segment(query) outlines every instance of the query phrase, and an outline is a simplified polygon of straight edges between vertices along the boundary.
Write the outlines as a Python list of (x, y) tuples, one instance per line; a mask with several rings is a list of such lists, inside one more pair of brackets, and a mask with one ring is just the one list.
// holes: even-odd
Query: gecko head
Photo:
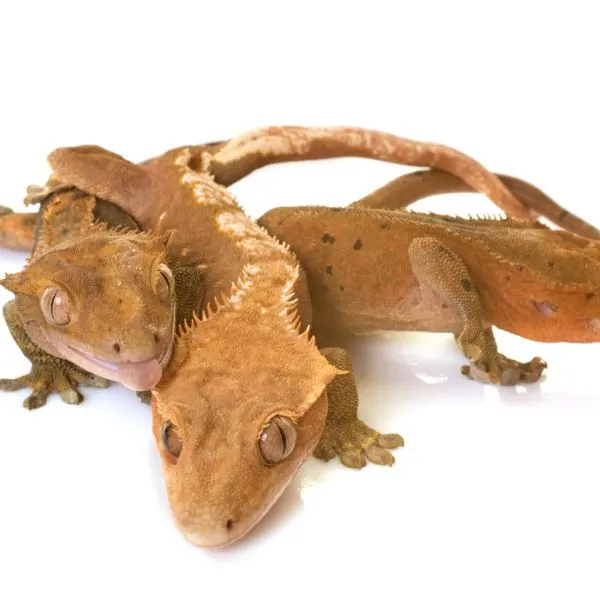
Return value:
[(304, 461), (312, 452), (322, 434), (327, 410), (326, 387), (340, 371), (328, 363), (306, 332), (300, 333), (289, 318), (269, 318), (268, 314), (227, 307), (205, 319), (196, 321), (177, 338), (173, 358), (162, 380), (154, 390), (152, 402), (153, 432), (160, 454), (170, 507), (179, 528), (190, 542), (198, 546), (223, 547), (239, 539), (255, 526), (278, 498)]
[(17, 312), (29, 337), (45, 351), (68, 360), (88, 371), (134, 390), (148, 390), (158, 382), (171, 354), (175, 331), (175, 295), (173, 276), (166, 263), (166, 246), (168, 238), (135, 232), (113, 231), (94, 226), (86, 238), (62, 243), (36, 255), (20, 273), (6, 276), (0, 283), (15, 294)]

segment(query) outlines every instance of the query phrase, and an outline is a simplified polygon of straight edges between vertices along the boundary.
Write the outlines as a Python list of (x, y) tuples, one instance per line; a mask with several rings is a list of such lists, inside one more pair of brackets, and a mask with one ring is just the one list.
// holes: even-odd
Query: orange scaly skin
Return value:
[[(97, 147), (62, 149), (50, 155), (55, 179), (112, 202), (133, 216), (144, 229), (175, 231), (168, 248), (174, 257), (185, 255), (193, 263), (206, 264), (205, 314), (187, 327), (178, 340), (170, 366), (153, 393), (153, 430), (161, 454), (171, 508), (179, 526), (190, 541), (200, 545), (224, 545), (240, 538), (261, 518), (311, 451), (326, 460), (338, 454), (347, 466), (364, 466), (365, 458), (388, 465), (394, 461), (387, 449), (403, 443), (399, 436), (378, 434), (356, 419), (356, 392), (347, 355), (342, 349), (323, 349), (321, 354), (300, 324), (310, 322), (310, 303), (298, 263), (292, 253), (246, 217), (231, 197), (205, 173), (218, 164), (243, 165), (244, 142), (222, 147), (223, 157), (211, 156), (195, 148), (182, 148), (139, 166)], [(343, 129), (309, 130), (303, 146), (299, 128), (277, 129), (266, 146), (249, 136), (251, 150), (262, 162), (240, 167), (236, 177), (279, 156), (323, 157), (323, 153), (350, 155), (362, 147), (362, 155), (412, 164), (435, 164), (454, 171), (518, 215), (529, 215), (499, 180), (463, 155), (439, 146), (432, 147), (373, 132)], [(477, 338), (462, 340), (477, 350)]]
[(465, 374), (483, 381), (507, 384), (538, 379), (546, 365), (540, 358), (521, 365), (498, 354), (491, 325), (532, 340), (550, 342), (600, 342), (600, 250), (596, 242), (562, 231), (553, 231), (541, 225), (520, 224), (509, 220), (471, 220), (397, 211), (362, 208), (360, 202), (353, 208), (338, 210), (322, 207), (300, 207), (278, 208), (268, 212), (258, 221), (273, 234), (289, 243), (301, 261), (308, 277), (313, 307), (313, 326), (317, 334), (346, 332), (363, 333), (380, 330), (453, 331), (470, 364), (462, 368)]
[[(0, 389), (12, 390), (30, 386), (32, 392), (23, 404), (30, 409), (41, 407), (50, 393), (59, 392), (64, 401), (77, 405), (83, 399), (77, 385), (107, 386), (110, 379), (139, 385), (136, 389), (145, 390), (155, 383), (156, 373), (169, 360), (174, 332), (175, 310), (174, 289), (160, 296), (162, 277), (160, 271), (166, 258), (166, 239), (144, 233), (111, 229), (95, 221), (98, 210), (105, 206), (89, 196), (74, 200), (75, 190), (64, 190), (57, 193), (40, 212), (37, 244), (26, 268), (18, 274), (7, 276), (1, 283), (16, 295), (4, 308), (4, 314), (11, 333), (32, 364), (31, 374), (12, 380), (0, 380)], [(26, 240), (35, 237), (20, 235), (17, 239)], [(141, 327), (137, 323), (142, 317), (145, 324)], [(8, 214), (13, 223), (16, 215)], [(122, 325), (113, 329), (115, 321)], [(97, 337), (98, 328), (103, 334)], [(77, 251), (84, 246), (85, 252)]]
[[(192, 263), (205, 264), (205, 315), (197, 320), (179, 338), (170, 368), (153, 392), (153, 430), (161, 454), (171, 508), (178, 524), (188, 539), (199, 545), (225, 545), (242, 536), (266, 513), (310, 451), (327, 460), (338, 454), (347, 466), (362, 467), (367, 456), (373, 462), (392, 464), (393, 458), (387, 450), (403, 443), (399, 435), (380, 435), (358, 420), (355, 384), (347, 354), (341, 349), (322, 350), (336, 368), (330, 365), (299, 325), (310, 321), (310, 303), (300, 268), (293, 255), (243, 214), (233, 199), (205, 173), (218, 164), (242, 164), (245, 143), (264, 163), (273, 162), (273, 154), (314, 158), (314, 152), (335, 155), (357, 152), (386, 160), (416, 164), (437, 164), (453, 170), (513, 212), (529, 214), (495, 176), (471, 159), (451, 149), (407, 141), (384, 134), (348, 129), (300, 130), (294, 128), (268, 131), (275, 136), (257, 146), (252, 136), (224, 146), (215, 156), (193, 148), (176, 149), (139, 167), (98, 146), (57, 150), (50, 157), (54, 179), (115, 203), (145, 229), (174, 232), (169, 247), (177, 256), (185, 255)], [(230, 444), (222, 444), (225, 432), (231, 435)], [(262, 351), (251, 361), (258, 341)], [(325, 389), (329, 383), (329, 407)]]
[[(44, 288), (37, 280), (55, 259), (56, 251), (48, 240), (49, 232), (56, 231), (55, 244), (71, 225), (54, 221), (53, 213), (49, 211), (42, 234), (46, 256), (36, 253), (37, 275), (27, 267), (21, 274), (5, 278), (4, 285), (18, 293), (17, 301), (6, 307), (5, 315), (13, 336), (33, 365), (31, 374), (14, 380), (0, 380), (0, 388), (10, 390), (28, 386), (34, 391), (24, 402), (29, 409), (41, 406), (52, 391), (69, 392), (63, 399), (83, 400), (75, 381), (60, 371), (83, 369), (140, 391), (160, 379), (163, 364), (168, 358), (173, 319), (164, 327), (148, 321), (145, 310), (121, 315), (118, 309), (111, 312), (116, 318), (114, 331), (104, 331), (105, 320), (98, 317), (112, 304), (80, 282), (79, 270), (95, 266), (97, 288), (120, 281), (122, 307), (153, 305), (156, 293), (154, 278), (129, 285), (126, 271), (121, 275), (95, 262), (94, 251), (87, 238), (75, 239), (60, 254), (63, 276), (76, 283), (67, 289), (48, 272)], [(44, 188), (30, 186), (27, 203), (39, 202), (53, 196), (52, 202), (88, 184), (87, 193), (97, 197), (100, 205), (110, 206), (105, 200), (115, 201), (144, 196), (149, 192), (167, 202), (150, 204), (137, 203), (143, 228), (175, 228), (178, 242), (172, 244), (169, 253), (170, 265), (180, 276), (176, 278), (177, 314), (183, 317), (199, 306), (200, 287), (206, 285), (206, 298), (223, 293), (242, 268), (226, 244), (195, 225), (202, 213), (190, 211), (185, 204), (177, 212), (177, 218), (171, 218), (176, 205), (167, 191), (174, 181), (161, 179), (161, 167), (187, 148), (178, 148), (136, 167), (117, 155), (93, 146), (84, 146), (76, 149), (56, 150), (51, 157), (55, 172)], [(472, 159), (448, 147), (412, 141), (384, 133), (354, 128), (320, 128), (272, 127), (245, 134), (232, 140), (190, 148), (193, 172), (210, 172), (218, 182), (232, 183), (259, 167), (275, 162), (346, 156), (360, 156), (400, 163), (438, 165), (460, 175), (479, 191), (486, 193), (499, 205), (521, 217), (534, 213), (513, 196), (503, 182)], [(49, 289), (58, 289), (60, 300), (66, 297), (77, 318), (67, 324), (55, 323), (39, 311), (25, 313), (24, 298), (33, 306), (43, 301), (42, 295)], [(4, 212), (0, 228), (5, 246), (22, 247), (32, 243), (33, 215), (16, 215)], [(104, 241), (106, 254), (112, 252), (118, 268), (127, 271), (127, 250), (113, 235)], [(208, 270), (203, 283), (197, 269), (204, 263), (214, 265), (218, 262), (221, 268)], [(157, 343), (139, 333), (150, 329), (159, 331)], [(218, 243), (198, 246), (205, 233)], [(301, 296), (301, 307), (306, 314), (309, 299)], [(199, 221), (201, 225), (211, 221), (210, 212), (207, 219)], [(85, 266), (80, 264), (82, 257), (88, 257)], [(223, 262), (222, 255), (230, 256), (231, 260)], [(38, 366), (43, 362), (53, 368)], [(85, 179), (88, 172), (95, 177)]]

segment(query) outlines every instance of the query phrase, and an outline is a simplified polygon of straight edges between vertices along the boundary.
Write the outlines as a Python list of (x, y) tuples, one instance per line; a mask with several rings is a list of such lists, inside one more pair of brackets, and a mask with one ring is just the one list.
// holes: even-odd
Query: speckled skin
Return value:
[(298, 255), (308, 275), (316, 331), (364, 333), (380, 330), (452, 331), (470, 362), (462, 371), (480, 380), (506, 384), (538, 379), (546, 363), (539, 359), (520, 365), (501, 356), (497, 351), (491, 328), (495, 326), (532, 340), (547, 341), (591, 342), (600, 340), (600, 257), (596, 243), (566, 232), (550, 230), (539, 224), (532, 226), (507, 220), (470, 220), (397, 211), (360, 208), (290, 207), (271, 210), (258, 221), (273, 234), (286, 241)]
[[(117, 155), (97, 147), (63, 149), (50, 155), (55, 179), (111, 201), (132, 215), (145, 228), (161, 231), (175, 229), (171, 247), (199, 261), (207, 257), (205, 313), (179, 336), (169, 368), (153, 393), (153, 431), (162, 458), (170, 504), (179, 526), (191, 542), (201, 545), (225, 545), (240, 538), (262, 517), (312, 450), (324, 460), (339, 455), (345, 465), (359, 467), (369, 461), (391, 465), (389, 449), (403, 443), (398, 435), (381, 436), (356, 418), (357, 395), (348, 355), (342, 348), (317, 348), (305, 329), (310, 301), (300, 268), (293, 254), (245, 216), (232, 198), (211, 178), (211, 166), (235, 165), (235, 176), (284, 156), (300, 156), (304, 159), (353, 154), (412, 164), (437, 166), (457, 173), (479, 191), (489, 192), (496, 202), (526, 219), (533, 213), (515, 198), (500, 180), (467, 157), (445, 147), (412, 142), (384, 134), (344, 128), (304, 131), (300, 128), (275, 128), (242, 138), (212, 157), (199, 147), (181, 148), (137, 167)], [(471, 361), (468, 374), (483, 380), (511, 383), (538, 378), (543, 364), (518, 365), (496, 353), (474, 277), (470, 279), (460, 256), (424, 227), (409, 241), (404, 234), (406, 254), (395, 256), (411, 282), (414, 274), (423, 288), (421, 296), (403, 282), (399, 290), (416, 295), (409, 306), (415, 313), (403, 321), (421, 326), (432, 322), (452, 330), (460, 320), (459, 343)], [(274, 466), (261, 461), (258, 449), (275, 418), (284, 419), (297, 431), (293, 449)], [(352, 252), (363, 252), (370, 237), (339, 236), (352, 243)], [(338, 243), (332, 232), (320, 231), (319, 250)], [(443, 305), (433, 311), (435, 296), (443, 297), (459, 316), (448, 315)], [(432, 253), (443, 255), (446, 266), (442, 273), (432, 263)], [(337, 276), (332, 261), (322, 266), (326, 279)], [(363, 286), (363, 303), (378, 288)], [(370, 232), (383, 235), (382, 221)], [(360, 224), (349, 218), (351, 234)], [(389, 248), (379, 266), (389, 264)], [(542, 301), (539, 306), (546, 314), (550, 306)], [(447, 228), (457, 223), (446, 218)], [(354, 210), (346, 214), (371, 214)]]

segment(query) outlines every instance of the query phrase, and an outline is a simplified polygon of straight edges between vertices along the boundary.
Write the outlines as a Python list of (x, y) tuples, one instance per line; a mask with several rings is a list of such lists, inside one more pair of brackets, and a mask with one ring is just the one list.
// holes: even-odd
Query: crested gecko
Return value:
[[(357, 419), (355, 386), (347, 353), (339, 348), (317, 348), (305, 327), (311, 320), (310, 305), (300, 267), (285, 245), (278, 243), (244, 215), (230, 196), (202, 173), (204, 157), (185, 147), (145, 164), (147, 178), (141, 175), (143, 170), (113, 154), (87, 149), (66, 149), (53, 157), (56, 178), (114, 202), (147, 229), (175, 228), (179, 253), (187, 252), (192, 263), (200, 260), (197, 249), (188, 246), (199, 233), (204, 245), (214, 244), (205, 277), (204, 318), (195, 317), (184, 326), (165, 374), (153, 391), (153, 432), (160, 449), (170, 503), (177, 522), (188, 539), (200, 545), (225, 545), (244, 535), (266, 512), (309, 453), (328, 459), (337, 453), (346, 465), (360, 467), (367, 459), (389, 465), (393, 459), (388, 449), (401, 445), (402, 439), (394, 434), (380, 435)], [(498, 369), (534, 380), (544, 367), (542, 362), (525, 365), (486, 363), (479, 360), (481, 353), (497, 358), (486, 340), (463, 332), (459, 338), (480, 378), (493, 380)], [(258, 361), (248, 361), (248, 350), (254, 346), (259, 338), (265, 353)], [(230, 445), (221, 443), (226, 432), (234, 432)], [(457, 221), (439, 218), (446, 225)]]
[[(236, 263), (227, 271), (211, 268), (202, 276), (198, 271), (203, 262), (214, 265), (220, 258), (220, 244), (202, 245), (201, 240), (180, 232), (178, 221), (163, 220), (169, 211), (147, 202), (143, 226), (175, 227), (175, 238), (188, 240), (182, 244), (176, 243), (163, 251), (155, 245), (146, 247), (134, 261), (145, 260), (153, 267), (139, 267), (145, 275), (135, 276), (128, 267), (132, 235), (119, 242), (117, 232), (94, 227), (94, 221), (103, 219), (95, 205), (113, 210), (108, 223), (136, 229), (139, 223), (105, 200), (125, 199), (136, 194), (157, 194), (162, 182), (152, 174), (153, 165), (165, 163), (186, 147), (174, 149), (158, 159), (151, 159), (136, 167), (118, 156), (89, 145), (73, 151), (57, 149), (50, 158), (55, 172), (43, 188), (30, 186), (26, 203), (44, 202), (34, 235), (31, 231), (34, 215), (16, 215), (3, 211), (0, 241), (17, 248), (31, 246), (37, 239), (29, 265), (22, 272), (6, 277), (1, 283), (15, 294), (15, 300), (7, 304), (3, 313), (15, 340), (32, 363), (32, 373), (12, 380), (0, 380), (0, 389), (13, 390), (28, 386), (33, 390), (23, 403), (30, 409), (44, 405), (49, 394), (56, 390), (66, 402), (79, 403), (83, 398), (77, 387), (85, 383), (105, 385), (114, 380), (142, 394), (159, 380), (170, 353), (173, 338), (177, 303), (180, 322), (194, 310), (200, 310), (203, 283), (208, 285), (208, 299), (234, 279), (240, 268)], [(451, 170), (513, 215), (529, 219), (537, 212), (515, 198), (503, 181), (489, 172), (471, 158), (449, 147), (407, 140), (379, 132), (353, 128), (271, 127), (250, 132), (233, 139), (194, 147), (194, 170), (207, 172), (218, 183), (230, 185), (259, 167), (277, 162), (346, 156), (362, 156), (391, 162), (436, 166)], [(87, 213), (78, 215), (79, 221), (68, 222), (74, 209), (67, 207), (78, 181), (60, 181), (65, 153), (74, 164), (87, 162), (86, 168), (108, 168), (88, 191)], [(100, 267), (95, 257), (101, 244), (105, 256), (114, 256), (114, 267)], [(159, 290), (164, 284), (171, 289), (167, 310), (160, 309)], [(120, 294), (102, 293), (117, 284)], [(585, 227), (586, 223), (571, 221), (569, 227)], [(56, 320), (52, 307), (62, 305)], [(200, 253), (189, 251), (200, 244)]]

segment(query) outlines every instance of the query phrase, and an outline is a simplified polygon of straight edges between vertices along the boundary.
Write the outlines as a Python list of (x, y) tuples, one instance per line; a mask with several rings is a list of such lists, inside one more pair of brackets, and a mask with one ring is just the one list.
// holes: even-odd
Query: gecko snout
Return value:
[(238, 539), (240, 533), (236, 531), (236, 521), (230, 518), (223, 520), (219, 520), (218, 524), (208, 528), (184, 527), (182, 528), (185, 538), (191, 543), (200, 547), (206, 547), (219, 548), (227, 546)]

